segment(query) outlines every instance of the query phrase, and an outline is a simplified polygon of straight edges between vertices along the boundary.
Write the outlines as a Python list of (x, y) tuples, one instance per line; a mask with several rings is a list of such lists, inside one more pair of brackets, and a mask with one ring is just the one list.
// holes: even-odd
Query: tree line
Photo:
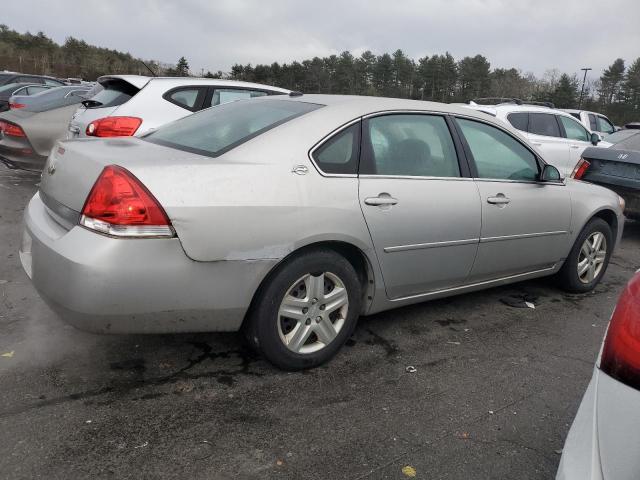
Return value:
[[(447, 102), (465, 102), (480, 97), (519, 98), (525, 100), (552, 102), (559, 108), (576, 108), (580, 102), (582, 78), (553, 69), (538, 77), (515, 68), (492, 68), (488, 59), (481, 55), (469, 56), (456, 60), (449, 52), (416, 59), (409, 58), (401, 49), (394, 52), (377, 55), (368, 50), (357, 57), (349, 52), (287, 63), (233, 65), (230, 72), (196, 72), (201, 76), (249, 81), (268, 84), (309, 93), (347, 94), (383, 96)], [(72, 76), (94, 81), (99, 75), (124, 73), (148, 75), (149, 69), (158, 75), (181, 76), (193, 74), (185, 57), (181, 57), (176, 64), (167, 64), (152, 60), (144, 61), (124, 52), (93, 46), (72, 37), (67, 38), (64, 44), (59, 45), (40, 31), (36, 34), (15, 32), (5, 25), (0, 25), (0, 69), (52, 75), (64, 78)], [(618, 58), (596, 79), (588, 79), (584, 87), (582, 108), (603, 112), (618, 124), (640, 119), (640, 57), (627, 67), (623, 59)]]

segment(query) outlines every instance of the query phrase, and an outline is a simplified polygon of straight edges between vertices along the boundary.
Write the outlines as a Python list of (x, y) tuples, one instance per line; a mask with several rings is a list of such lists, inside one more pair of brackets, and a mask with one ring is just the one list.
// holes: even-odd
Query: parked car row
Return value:
[[(27, 207), (20, 256), (21, 264), (45, 302), (64, 320), (82, 329), (100, 333), (138, 333), (242, 331), (248, 343), (276, 366), (289, 370), (312, 368), (330, 360), (351, 335), (359, 317), (415, 303), (539, 277), (553, 276), (560, 287), (575, 294), (591, 291), (601, 280), (623, 231), (625, 204), (631, 217), (639, 211), (637, 198), (630, 194), (640, 183), (640, 130), (611, 131), (599, 114), (593, 129), (589, 112), (566, 112), (547, 106), (508, 102), (459, 106), (397, 99), (303, 94), (269, 86), (220, 80), (112, 75), (99, 78), (96, 86), (59, 86), (31, 96), (12, 96), (12, 109), (0, 115), (0, 157), (14, 165), (43, 168), (40, 188)], [(594, 472), (634, 473), (632, 433), (624, 445), (612, 440), (623, 419), (634, 417), (626, 402), (638, 401), (638, 276), (623, 294), (611, 324), (602, 355), (563, 452), (558, 478), (596, 478)]]
[[(15, 83), (0, 88), (0, 110), (2, 105), (2, 89), (8, 87), (12, 97), (7, 99), (7, 105), (11, 104), (11, 110), (0, 115), (0, 159), (11, 166), (37, 170), (42, 169), (48, 155), (56, 141), (64, 138), (124, 136), (144, 134), (160, 125), (180, 118), (207, 107), (244, 98), (251, 98), (264, 95), (285, 94), (288, 90), (257, 84), (210, 79), (184, 78), (163, 78), (127, 75), (101, 77), (95, 85), (82, 84), (56, 87), (45, 85), (22, 86), (14, 89)], [(20, 95), (24, 89), (30, 96)], [(39, 93), (32, 89), (48, 90)]]

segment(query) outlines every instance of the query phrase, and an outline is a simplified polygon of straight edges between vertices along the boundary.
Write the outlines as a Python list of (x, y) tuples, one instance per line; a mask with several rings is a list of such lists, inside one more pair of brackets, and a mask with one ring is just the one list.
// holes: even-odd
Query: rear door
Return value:
[(459, 160), (460, 146), (456, 147), (447, 118), (442, 115), (403, 112), (374, 116), (364, 120), (362, 132), (363, 137), (359, 173), (359, 193), (360, 203), (381, 267), (388, 297), (394, 299), (465, 284), (477, 251), (481, 220), (480, 204), (477, 187), (469, 176), (467, 163)]
[(528, 138), (533, 146), (537, 150), (547, 163), (554, 165), (560, 171), (563, 176), (568, 176), (572, 170), (572, 166), (570, 170), (571, 159), (568, 142), (562, 135), (558, 122), (554, 114), (546, 113), (530, 112), (528, 118)]
[(570, 196), (564, 183), (550, 183), (538, 181), (542, 165), (531, 150), (508, 132), (497, 127), (474, 119), (457, 118), (457, 122), (471, 162), (471, 167), (480, 196), (482, 213), (482, 227), (478, 252), (469, 281), (476, 282), (500, 278), (553, 267), (566, 253), (571, 216)]

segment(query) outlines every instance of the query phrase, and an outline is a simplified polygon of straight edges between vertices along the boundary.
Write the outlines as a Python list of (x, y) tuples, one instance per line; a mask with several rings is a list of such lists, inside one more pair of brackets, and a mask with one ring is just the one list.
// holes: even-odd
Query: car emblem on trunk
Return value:
[(56, 164), (52, 163), (48, 166), (47, 171), (49, 175), (53, 175), (55, 173), (56, 169), (55, 165)]

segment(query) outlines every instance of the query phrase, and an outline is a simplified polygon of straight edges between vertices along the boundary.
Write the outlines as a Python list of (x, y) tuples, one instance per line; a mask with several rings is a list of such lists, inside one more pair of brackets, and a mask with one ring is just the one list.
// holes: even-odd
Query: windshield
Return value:
[(267, 131), (304, 114), (322, 107), (321, 105), (296, 101), (276, 100), (240, 100), (207, 109), (172, 123), (144, 137), (148, 141), (162, 145), (208, 156), (216, 157)]
[(606, 139), (607, 142), (615, 144), (620, 142), (632, 136), (636, 135), (639, 131), (631, 130), (620, 130), (607, 136)]

